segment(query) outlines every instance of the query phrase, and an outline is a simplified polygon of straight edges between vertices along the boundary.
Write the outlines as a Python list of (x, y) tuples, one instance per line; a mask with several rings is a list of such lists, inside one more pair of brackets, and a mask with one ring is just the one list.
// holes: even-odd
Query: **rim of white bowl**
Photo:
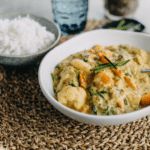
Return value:
[[(42, 60), (39, 67), (38, 76), (39, 80), (39, 84), (41, 87), (42, 92), (43, 92), (45, 97), (46, 97), (51, 104), (51, 102), (54, 103), (56, 105), (57, 105), (63, 109), (64, 109), (68, 112), (70, 112), (79, 116), (92, 118), (97, 119), (111, 119), (115, 118), (116, 119), (124, 117), (126, 117), (137, 114), (138, 113), (145, 111), (150, 110), (150, 106), (146, 106), (146, 107), (132, 112), (116, 115), (97, 115), (82, 113), (74, 110), (62, 104), (55, 99), (47, 90), (43, 85), (41, 77), (42, 77), (42, 72), (43, 66), (45, 61), (51, 52), (52, 54), (52, 52), (56, 50), (54, 48), (53, 51), (48, 52)], [(136, 35), (141, 34), (143, 36), (148, 36), (150, 39), (150, 35), (148, 35), (144, 33), (138, 33), (130, 31), (124, 31), (109, 29), (96, 29), (94, 30), (93, 30), (82, 33), (81, 34), (74, 37), (68, 40), (67, 41), (71, 40), (71, 39), (76, 38), (82, 34), (88, 34), (89, 32), (93, 32), (98, 30), (109, 32), (117, 32), (124, 33), (122, 32), (129, 34), (138, 34)], [(57, 48), (64, 44), (65, 44), (65, 42), (57, 46)]]

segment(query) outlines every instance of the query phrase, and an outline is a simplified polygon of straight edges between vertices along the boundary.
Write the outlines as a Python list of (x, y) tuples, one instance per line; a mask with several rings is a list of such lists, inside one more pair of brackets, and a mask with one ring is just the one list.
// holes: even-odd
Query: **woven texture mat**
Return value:
[[(41, 91), (39, 86), (38, 79), (38, 65), (33, 65), (21, 68), (8, 67), (0, 65), (0, 146), (0, 150), (2, 147), (10, 150), (118, 150), (129, 150), (127, 149), (143, 150), (150, 149), (150, 115), (133, 122), (121, 125), (111, 126), (97, 126), (89, 125), (75, 121), (62, 114), (53, 107), (44, 96)], [(86, 31), (98, 28), (99, 25), (108, 21), (96, 21), (92, 20), (87, 23), (85, 31)], [(59, 44), (74, 36), (67, 36), (69, 37), (62, 36), (60, 40)]]

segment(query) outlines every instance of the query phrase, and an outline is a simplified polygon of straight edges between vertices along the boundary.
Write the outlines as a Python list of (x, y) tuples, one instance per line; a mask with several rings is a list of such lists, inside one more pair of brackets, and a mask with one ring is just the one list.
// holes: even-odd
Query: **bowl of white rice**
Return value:
[(18, 66), (22, 65), (26, 65), (37, 62), (37, 61), (41, 60), (46, 53), (54, 48), (54, 47), (58, 42), (60, 38), (61, 32), (60, 34), (60, 30), (58, 27), (54, 22), (41, 17), (30, 14), (31, 15), (25, 14), (9, 14), (11, 15), (6, 15), (0, 16), (0, 64), (7, 65)]

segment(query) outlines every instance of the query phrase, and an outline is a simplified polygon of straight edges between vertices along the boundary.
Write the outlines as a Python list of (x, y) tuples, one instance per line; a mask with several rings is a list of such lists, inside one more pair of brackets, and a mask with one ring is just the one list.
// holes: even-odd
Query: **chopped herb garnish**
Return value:
[(88, 58), (87, 60), (83, 54), (83, 60), (84, 62), (88, 62)]
[(60, 78), (60, 76), (56, 76), (56, 78), (54, 79), (59, 80)]
[(97, 56), (94, 60), (99, 61), (100, 60)]
[(102, 94), (109, 94), (109, 91), (99, 91), (101, 92), (97, 92), (100, 97), (105, 101), (106, 101), (106, 100)]
[(125, 46), (120, 47), (122, 48), (125, 49), (129, 49)]
[(123, 55), (119, 55), (118, 58), (119, 59), (123, 59)]
[(106, 94), (104, 93), (109, 94), (109, 91), (100, 91), (100, 93), (104, 94)]
[(106, 111), (108, 111), (109, 107), (108, 105), (105, 110)]
[(76, 69), (75, 71), (77, 79), (79, 77), (79, 73)]
[(96, 93), (98, 92), (94, 91), (93, 87), (91, 90), (91, 87), (88, 87), (87, 89), (91, 96), (96, 95), (98, 94)]
[(119, 93), (120, 95), (122, 91), (120, 89), (116, 89)]
[(124, 100), (125, 105), (128, 105), (128, 101), (126, 97)]
[(117, 68), (105, 55), (104, 57), (114, 68), (115, 69), (117, 70)]
[(120, 66), (122, 66), (128, 63), (130, 60), (126, 60), (128, 61), (124, 61), (117, 63), (115, 63), (115, 65)]
[(87, 90), (91, 96), (93, 95), (90, 90), (91, 87), (88, 87)]
[(150, 78), (150, 75), (149, 76)]
[[(109, 63), (105, 64), (102, 64), (94, 68), (90, 69), (90, 71), (95, 71), (93, 72), (97, 73), (107, 68), (111, 68), (112, 66), (113, 65)], [(112, 64), (114, 65), (117, 67), (118, 66), (122, 66), (128, 63), (130, 60), (126, 60), (128, 61), (124, 61), (115, 63)]]
[(92, 92), (92, 95), (97, 95), (97, 91), (95, 91), (92, 89), (91, 88)]
[(95, 115), (97, 115), (97, 108), (93, 102), (92, 104), (92, 108)]
[(98, 66), (102, 64), (100, 61), (97, 61)]
[(56, 68), (58, 68), (59, 70), (60, 66), (61, 65), (56, 65), (55, 69)]
[(97, 92), (100, 97), (105, 101), (106, 101), (106, 100), (103, 95), (99, 92)]
[(110, 109), (110, 114), (114, 114), (114, 108), (112, 106)]
[(129, 76), (132, 77), (129, 73), (125, 73), (125, 76)]
[(109, 115), (113, 115), (114, 113), (114, 109), (115, 108), (111, 107), (110, 110), (108, 105), (103, 113), (104, 114)]
[(69, 83), (70, 86), (75, 87), (77, 87), (73, 84), (75, 83)]
[(135, 107), (135, 110), (139, 110), (139, 108), (137, 107)]
[(54, 75), (51, 73), (52, 80), (54, 80)]
[(118, 77), (114, 77), (115, 82), (116, 81), (120, 79)]
[(106, 115), (110, 115), (110, 112), (108, 111), (107, 110)]
[(89, 102), (92, 107), (93, 112), (96, 116), (97, 114), (97, 109), (96, 105), (92, 102), (92, 97), (91, 99), (90, 97)]
[(103, 64), (101, 63), (99, 58), (97, 56), (94, 60), (96, 61), (98, 65), (99, 65)]
[(116, 52), (116, 49), (114, 49), (110, 51)]
[(56, 88), (54, 86), (53, 91), (55, 93), (57, 93)]
[(92, 89), (89, 88), (91, 87), (87, 88), (87, 89), (91, 96), (95, 95), (99, 95), (105, 102), (106, 100), (102, 94), (108, 93), (106, 94), (110, 93), (107, 91), (103, 91), (97, 92), (99, 91), (95, 91)]

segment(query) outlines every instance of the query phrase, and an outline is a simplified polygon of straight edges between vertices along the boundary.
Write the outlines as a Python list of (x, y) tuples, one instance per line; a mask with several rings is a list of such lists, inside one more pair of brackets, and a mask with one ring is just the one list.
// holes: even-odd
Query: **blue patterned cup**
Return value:
[(88, 0), (52, 0), (52, 4), (54, 17), (54, 20), (59, 27), (61, 31), (61, 34), (64, 35), (69, 36), (67, 35), (75, 34), (79, 33), (84, 30), (86, 24), (88, 8)]

